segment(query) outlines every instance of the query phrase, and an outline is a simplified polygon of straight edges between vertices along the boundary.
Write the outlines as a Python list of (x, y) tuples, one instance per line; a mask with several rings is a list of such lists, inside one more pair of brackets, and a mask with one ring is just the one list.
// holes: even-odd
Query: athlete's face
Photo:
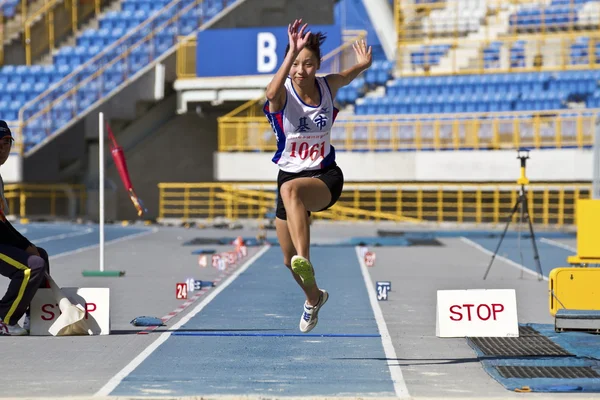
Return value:
[(318, 67), (318, 61), (315, 55), (311, 50), (305, 48), (300, 51), (290, 70), (290, 75), (294, 82), (299, 86), (314, 85), (314, 81)]
[(5, 163), (9, 156), (12, 144), (12, 139), (8, 137), (5, 137), (0, 139), (0, 165), (2, 165)]

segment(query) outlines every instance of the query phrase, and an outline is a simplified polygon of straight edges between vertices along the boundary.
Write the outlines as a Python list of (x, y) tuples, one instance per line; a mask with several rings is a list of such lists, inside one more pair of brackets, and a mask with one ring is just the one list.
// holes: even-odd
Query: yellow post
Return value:
[(55, 39), (54, 34), (55, 30), (54, 23), (54, 8), (52, 8), (49, 12), (48, 16), (49, 36), (48, 35), (50, 51), (51, 50), (53, 50), (55, 46)]
[(424, 219), (423, 218), (423, 189), (418, 187), (417, 192), (417, 218), (420, 220)]
[(228, 195), (226, 199), (226, 217), (230, 220), (234, 219), (233, 218), (233, 213), (234, 206), (237, 210), (237, 204), (234, 200), (234, 196), (235, 196), (234, 192), (233, 187), (232, 185), (226, 185), (223, 189), (228, 192), (229, 195)]
[(159, 186), (159, 197), (158, 202), (159, 200), (158, 207), (158, 214), (159, 218), (164, 218), (164, 190), (163, 186), (159, 183), (158, 188)]
[(584, 115), (580, 114), (577, 117), (576, 129), (577, 141), (577, 147), (582, 148), (584, 144), (583, 141), (583, 116)]
[(19, 208), (19, 215), (22, 219), (26, 218), (26, 200), (27, 200), (26, 196), (26, 192), (22, 189), (19, 194), (20, 205)]
[(492, 144), (492, 149), (499, 149), (500, 145), (499, 130), (498, 124), (498, 119), (494, 118), (492, 122), (493, 146)]
[(400, 188), (398, 189), (397, 190), (396, 209), (396, 213), (400, 216), (401, 216), (403, 211), (402, 202), (402, 189)]
[(534, 142), (534, 147), (536, 148), (540, 148), (541, 139), (540, 130), (541, 125), (540, 114), (535, 114), (533, 122)]
[(460, 148), (459, 135), (459, 120), (455, 119), (452, 126), (453, 126), (452, 134), (453, 140), (454, 150), (458, 150)]
[(399, 134), (399, 130), (400, 124), (395, 121), (391, 123), (390, 130), (391, 137), (390, 146), (393, 151), (397, 151), (399, 148), (398, 140)]
[(476, 191), (476, 223), (479, 224), (482, 222), (482, 192), (480, 187)]
[(189, 217), (190, 197), (189, 186), (185, 186), (184, 190), (183, 209), (183, 220), (187, 222), (187, 221)]
[(25, 25), (24, 39), (25, 43), (25, 51), (26, 65), (30, 66), (32, 61), (31, 58), (32, 58), (31, 53), (31, 26), (28, 21)]
[(437, 192), (437, 204), (438, 218), (438, 222), (440, 223), (444, 221), (444, 216), (443, 205), (444, 207), (443, 189), (440, 187)]
[(564, 191), (565, 191), (564, 187), (561, 187), (559, 191), (558, 206), (558, 215), (557, 222), (558, 226), (562, 226), (564, 223), (564, 195), (565, 195)]
[(545, 188), (543, 194), (543, 222), (544, 226), (548, 226), (549, 222), (549, 205), (550, 201), (549, 190), (548, 188)]
[(72, 32), (77, 34), (78, 30), (78, 0), (74, 0), (71, 2), (71, 6), (72, 28)]
[(457, 221), (458, 223), (462, 223), (464, 219), (463, 208), (464, 207), (463, 202), (463, 189), (461, 188), (460, 187), (457, 193)]
[(376, 217), (376, 221), (379, 221), (380, 219), (381, 207), (381, 190), (378, 186), (375, 190), (375, 201)]
[(500, 220), (500, 191), (498, 187), (497, 186), (494, 190), (493, 195), (493, 220), (495, 224), (498, 224)]

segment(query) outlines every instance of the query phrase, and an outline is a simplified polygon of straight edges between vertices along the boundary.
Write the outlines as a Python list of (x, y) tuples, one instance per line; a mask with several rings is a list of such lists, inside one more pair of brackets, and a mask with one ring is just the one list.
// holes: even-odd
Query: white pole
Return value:
[(99, 245), (100, 253), (99, 265), (101, 273), (104, 270), (104, 200), (104, 131), (104, 115), (102, 111), (99, 114), (99, 182), (99, 229), (100, 241)]

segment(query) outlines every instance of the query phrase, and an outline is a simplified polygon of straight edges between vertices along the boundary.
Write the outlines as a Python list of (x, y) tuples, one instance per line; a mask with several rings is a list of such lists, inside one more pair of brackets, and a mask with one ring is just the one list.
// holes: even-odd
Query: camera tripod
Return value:
[(528, 223), (532, 245), (534, 253), (534, 260), (536, 265), (536, 269), (538, 273), (538, 280), (543, 280), (543, 276), (538, 249), (536, 244), (535, 235), (531, 219), (529, 213), (526, 186), (529, 182), (526, 176), (526, 160), (529, 159), (529, 150), (524, 149), (520, 149), (516, 158), (520, 159), (521, 167), (520, 166), (521, 175), (517, 182), (521, 186), (519, 194), (510, 214), (507, 219), (506, 224), (483, 278), (485, 280), (490, 270), (496, 256), (500, 248), (509, 226), (516, 212), (520, 209), (520, 218), (518, 236), (518, 244), (520, 252), (521, 229), (522, 222), (526, 219)]

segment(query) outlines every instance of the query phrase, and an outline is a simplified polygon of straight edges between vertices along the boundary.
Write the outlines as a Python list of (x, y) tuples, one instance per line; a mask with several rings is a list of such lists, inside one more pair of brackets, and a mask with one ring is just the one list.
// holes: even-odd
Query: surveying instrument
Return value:
[[(485, 273), (483, 279), (485, 280), (489, 272), (508, 229), (509, 225), (515, 214), (520, 207), (520, 219), (518, 233), (518, 244), (519, 250), (522, 259), (521, 247), (521, 226), (526, 218), (528, 223), (532, 245), (534, 253), (534, 260), (538, 274), (538, 280), (543, 280), (543, 274), (538, 251), (535, 239), (535, 234), (529, 212), (526, 187), (525, 186), (530, 182), (526, 176), (526, 160), (529, 159), (529, 149), (517, 149), (517, 157), (520, 161), (520, 176), (516, 183), (521, 186), (520, 188), (519, 195), (513, 207), (510, 215), (508, 216), (505, 227)], [(523, 263), (521, 259), (521, 265)]]

